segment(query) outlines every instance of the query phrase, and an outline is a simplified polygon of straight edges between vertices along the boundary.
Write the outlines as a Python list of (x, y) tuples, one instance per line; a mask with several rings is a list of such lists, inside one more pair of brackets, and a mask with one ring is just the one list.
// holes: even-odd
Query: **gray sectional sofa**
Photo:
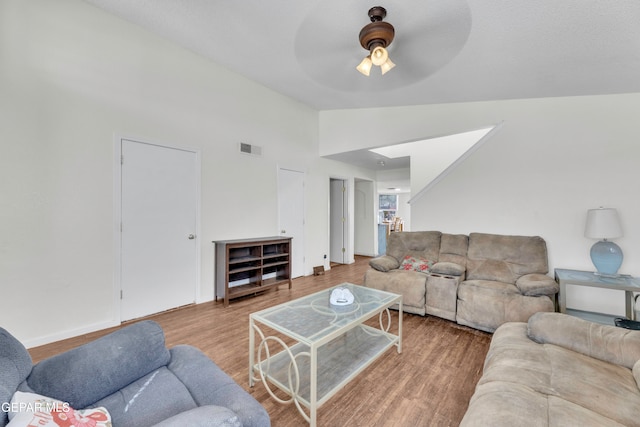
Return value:
[[(142, 321), (69, 351), (44, 360), (34, 365), (28, 352), (20, 342), (7, 331), (0, 327), (0, 399), (3, 409), (0, 413), (0, 427), (8, 423), (8, 410), (19, 405), (9, 403), (14, 396), (22, 398), (35, 394), (60, 401), (77, 411), (100, 407), (105, 408), (113, 427), (177, 426), (184, 427), (242, 426), (269, 427), (270, 419), (264, 408), (202, 352), (191, 346), (179, 345), (169, 349), (165, 348), (164, 332), (156, 322)], [(20, 411), (11, 416), (22, 416)], [(103, 421), (106, 415), (98, 413)]]
[(371, 268), (365, 273), (364, 286), (403, 294), (403, 311), (421, 315), (430, 314), (491, 333), (504, 322), (527, 321), (534, 312), (555, 312), (555, 297), (558, 291), (558, 284), (548, 274), (548, 258), (545, 241), (539, 236), (514, 236), (480, 233), (472, 233), (467, 236), (442, 233), (438, 231), (392, 232), (388, 239), (386, 254), (370, 261)]
[(461, 423), (461, 427), (566, 426), (640, 426), (640, 332), (597, 324), (559, 313), (536, 313), (526, 322), (512, 322), (503, 324), (494, 333), (484, 366), (483, 374), (470, 401), (468, 409)]

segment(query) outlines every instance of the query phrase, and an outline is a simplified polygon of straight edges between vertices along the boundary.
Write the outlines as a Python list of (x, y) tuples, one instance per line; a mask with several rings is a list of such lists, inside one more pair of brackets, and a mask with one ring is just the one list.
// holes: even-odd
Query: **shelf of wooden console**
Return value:
[(214, 241), (215, 247), (215, 300), (223, 299), (225, 308), (232, 299), (265, 291), (287, 283), (291, 289), (291, 237), (262, 237), (264, 238), (227, 240)]

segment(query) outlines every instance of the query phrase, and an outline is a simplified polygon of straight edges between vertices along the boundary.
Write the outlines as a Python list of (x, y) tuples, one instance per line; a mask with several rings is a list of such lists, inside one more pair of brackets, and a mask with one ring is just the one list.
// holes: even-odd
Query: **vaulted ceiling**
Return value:
[[(84, 0), (89, 3), (142, 27), (267, 87), (319, 110), (382, 107), (547, 97), (610, 94), (640, 92), (640, 0), (507, 0), (485, 1), (457, 0), (386, 0), (378, 2), (359, 0), (242, 0), (238, 1), (192, 0)], [(387, 11), (386, 21), (395, 26), (395, 39), (387, 50), (397, 66), (383, 76), (375, 68), (367, 78), (355, 69), (367, 52), (360, 45), (358, 37), (361, 28), (370, 22), (367, 12), (373, 6), (383, 6)], [(362, 150), (329, 156), (334, 159), (376, 170), (409, 167), (409, 157), (390, 159)]]
[[(485, 1), (455, 0), (386, 0), (373, 3), (369, 0), (252, 0), (230, 1), (199, 0), (84, 0), (105, 10), (143, 27), (270, 88), (319, 110), (563, 96), (640, 92), (640, 0), (519, 0)], [(369, 21), (367, 10), (376, 4), (387, 8), (386, 21), (395, 26), (395, 39), (388, 50), (397, 66), (383, 77), (377, 68), (367, 78), (354, 69), (367, 53), (359, 44), (358, 33)]]

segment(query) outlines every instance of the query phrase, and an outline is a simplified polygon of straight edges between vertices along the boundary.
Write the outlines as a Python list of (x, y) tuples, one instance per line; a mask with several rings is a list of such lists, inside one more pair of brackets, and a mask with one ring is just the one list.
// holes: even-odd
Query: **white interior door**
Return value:
[(198, 263), (196, 234), (198, 201), (198, 155), (194, 152), (122, 139), (121, 144), (122, 155), (121, 178), (121, 320), (128, 320), (195, 302), (195, 295), (198, 277)]
[(345, 243), (346, 235), (345, 229), (347, 220), (346, 216), (346, 186), (344, 180), (338, 179), (330, 179), (330, 256), (329, 258), (331, 262), (345, 264), (346, 251), (346, 247)]
[(302, 172), (285, 169), (279, 169), (278, 174), (279, 229), (282, 236), (292, 237), (291, 262), (291, 278), (304, 276), (304, 173)]
[(354, 179), (354, 218), (353, 222), (354, 240), (354, 254), (368, 256), (375, 256), (377, 253), (377, 218), (375, 206), (375, 186), (373, 181), (358, 179)]

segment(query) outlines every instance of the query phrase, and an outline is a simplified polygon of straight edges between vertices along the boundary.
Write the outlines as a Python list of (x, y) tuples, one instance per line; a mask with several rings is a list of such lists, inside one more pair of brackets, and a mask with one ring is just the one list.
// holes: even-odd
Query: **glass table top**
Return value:
[[(276, 330), (304, 343), (311, 344), (317, 342), (354, 323), (361, 323), (363, 318), (367, 318), (387, 307), (402, 300), (400, 295), (348, 283), (344, 283), (316, 293), (251, 314), (251, 318), (271, 327)], [(354, 302), (349, 305), (339, 306), (331, 305), (329, 301), (331, 293), (335, 288), (347, 288), (354, 296)]]
[(618, 286), (636, 288), (640, 288), (640, 278), (633, 277), (629, 275), (608, 276), (604, 275), (600, 275), (593, 272), (567, 269), (555, 269), (555, 274), (558, 279), (564, 281), (590, 282), (598, 285), (602, 287), (614, 287)]

